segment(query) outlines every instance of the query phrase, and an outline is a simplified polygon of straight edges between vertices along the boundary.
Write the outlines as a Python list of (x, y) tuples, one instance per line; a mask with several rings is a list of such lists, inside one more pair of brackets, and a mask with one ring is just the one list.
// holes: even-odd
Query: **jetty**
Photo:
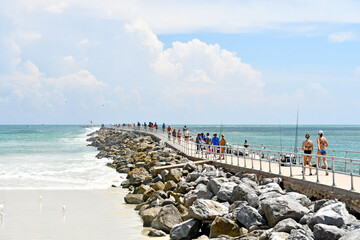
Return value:
[[(359, 171), (360, 159), (347, 157), (351, 154), (360, 152), (335, 150), (329, 150), (327, 158), (328, 164), (330, 168), (326, 176), (326, 170), (317, 165), (317, 156), (315, 153), (312, 160), (316, 165), (311, 168), (313, 175), (309, 175), (310, 166), (303, 166), (303, 153), (299, 151), (291, 151), (287, 150), (283, 147), (256, 145), (250, 145), (246, 147), (234, 144), (226, 146), (214, 146), (202, 145), (203, 150), (197, 150), (197, 144), (191, 139), (187, 141), (169, 136), (167, 132), (159, 129), (139, 127), (121, 126), (115, 129), (129, 131), (133, 131), (142, 134), (149, 135), (161, 141), (166, 145), (176, 150), (185, 157), (194, 161), (198, 164), (211, 164), (217, 167), (221, 167), (230, 172), (243, 172), (254, 173), (263, 177), (279, 177), (283, 179), (283, 187), (320, 199), (325, 198), (331, 199), (335, 198), (345, 202), (350, 209), (355, 213), (360, 214), (360, 175)], [(165, 169), (177, 168), (182, 167), (177, 165), (169, 165), (155, 168), (154, 172), (160, 172)], [(220, 148), (224, 148), (224, 159), (219, 159), (219, 152)], [(346, 156), (338, 156), (337, 152), (343, 152)]]

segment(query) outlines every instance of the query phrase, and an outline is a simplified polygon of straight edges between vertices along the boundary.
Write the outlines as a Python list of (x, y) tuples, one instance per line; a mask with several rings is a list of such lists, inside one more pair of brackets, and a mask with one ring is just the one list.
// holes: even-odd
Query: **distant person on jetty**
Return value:
[(324, 157), (319, 156), (318, 159), (318, 167), (320, 167), (320, 162), (321, 158), (323, 159), (326, 171), (326, 175), (328, 175), (328, 170), (327, 172), (328, 167), (327, 160), (326, 158), (327, 154), (326, 148), (329, 146), (328, 143), (327, 139), (324, 136), (323, 138), (324, 133), (321, 129), (318, 133), (319, 137), (317, 139), (317, 144), (318, 148), (317, 155), (321, 155)]
[(190, 134), (189, 130), (186, 128), (184, 132), (184, 137), (186, 142), (189, 142)]
[(177, 136), (177, 134), (176, 129), (173, 129), (172, 135), (173, 137), (173, 142), (174, 144)]
[(311, 155), (313, 151), (313, 141), (310, 140), (310, 135), (308, 134), (305, 135), (306, 140), (304, 141), (302, 145), (302, 149), (304, 152), (304, 167), (303, 171), (304, 175), (306, 173), (306, 169), (305, 167), (308, 163), (310, 174), (311, 176), (312, 174), (312, 172), (311, 167), (312, 167), (311, 163), (312, 157)]
[(196, 150), (196, 154), (200, 153), (198, 152), (201, 151), (201, 142), (202, 138), (200, 133), (198, 133), (198, 134), (195, 141), (196, 143), (197, 149)]
[(182, 134), (180, 128), (177, 133), (178, 143), (181, 144), (181, 140)]
[(213, 136), (212, 140), (212, 144), (214, 147), (213, 146), (214, 150), (214, 158), (216, 158), (216, 154), (219, 149), (218, 150), (219, 141), (219, 137), (218, 139), (216, 132)]
[(171, 135), (172, 129), (170, 124), (167, 129), (168, 133), (168, 139), (170, 142), (171, 139)]
[(184, 133), (187, 129), (188, 130), (186, 125), (185, 127), (184, 125), (183, 131)]
[(220, 154), (218, 159), (220, 160), (222, 155), (222, 159), (225, 159), (225, 150), (226, 140), (224, 136), (224, 134), (222, 134), (221, 137), (221, 139), (219, 143), (220, 146), (224, 146), (220, 148)]
[(162, 126), (162, 131), (165, 132), (165, 127), (166, 127), (164, 122)]
[(244, 142), (244, 148), (248, 148), (249, 146), (248, 142), (247, 141), (246, 139)]
[(206, 153), (205, 153), (206, 155), (211, 153), (211, 147), (210, 145), (212, 144), (212, 140), (209, 133), (206, 134), (206, 138), (205, 145), (206, 143), (205, 149), (206, 147)]

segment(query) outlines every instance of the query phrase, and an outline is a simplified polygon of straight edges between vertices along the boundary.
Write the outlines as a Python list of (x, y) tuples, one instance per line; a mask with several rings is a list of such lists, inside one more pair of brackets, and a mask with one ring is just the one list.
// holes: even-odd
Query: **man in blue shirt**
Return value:
[(217, 134), (212, 135), (214, 136), (212, 139), (212, 145), (216, 145), (213, 147), (214, 151), (214, 157), (216, 160), (216, 154), (219, 149), (217, 146), (219, 145), (219, 137), (218, 139)]

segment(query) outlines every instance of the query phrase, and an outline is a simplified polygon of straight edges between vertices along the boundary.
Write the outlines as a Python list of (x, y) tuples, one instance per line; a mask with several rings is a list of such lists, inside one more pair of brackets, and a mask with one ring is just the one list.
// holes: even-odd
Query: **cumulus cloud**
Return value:
[(327, 89), (324, 88), (321, 84), (317, 83), (309, 83), (308, 86), (308, 88), (311, 93), (311, 95), (319, 97), (326, 97), (326, 98), (330, 96), (330, 95)]
[(334, 33), (329, 36), (329, 40), (330, 42), (339, 43), (343, 42), (356, 40), (357, 38), (356, 34), (352, 32), (336, 32), (338, 33)]
[(54, 3), (50, 5), (49, 5), (44, 8), (44, 11), (55, 14), (59, 14), (63, 12), (65, 8), (69, 7), (68, 6), (68, 3), (64, 1), (59, 1)]

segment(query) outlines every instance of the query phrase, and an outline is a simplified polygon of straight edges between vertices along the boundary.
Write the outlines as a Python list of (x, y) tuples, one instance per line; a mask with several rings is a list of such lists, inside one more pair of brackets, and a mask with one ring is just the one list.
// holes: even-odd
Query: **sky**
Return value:
[(360, 114), (360, 96), (360, 1), (306, 0), (283, 1), (277, 0), (170, 1), (110, 0), (96, 1), (68, 0), (0, 0), (0, 124), (87, 124), (90, 120), (96, 123), (126, 123), (150, 121), (159, 123), (188, 124), (295, 124), (299, 107), (299, 124), (359, 124)]

